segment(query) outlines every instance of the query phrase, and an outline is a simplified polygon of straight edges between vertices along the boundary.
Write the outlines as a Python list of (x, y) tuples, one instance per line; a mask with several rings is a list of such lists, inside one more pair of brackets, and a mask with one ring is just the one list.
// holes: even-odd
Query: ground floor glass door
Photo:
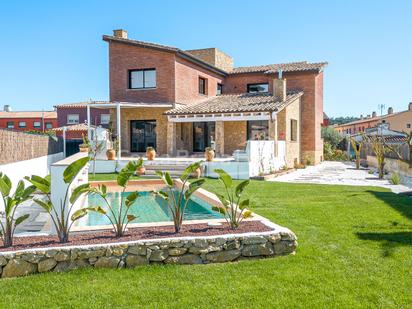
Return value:
[(202, 152), (204, 151), (206, 147), (210, 147), (211, 145), (211, 141), (216, 139), (215, 138), (215, 122), (197, 122), (193, 123), (193, 151), (196, 152)]
[(147, 147), (156, 147), (156, 120), (130, 120), (130, 125), (131, 135), (130, 133), (131, 141), (131, 152), (145, 152)]

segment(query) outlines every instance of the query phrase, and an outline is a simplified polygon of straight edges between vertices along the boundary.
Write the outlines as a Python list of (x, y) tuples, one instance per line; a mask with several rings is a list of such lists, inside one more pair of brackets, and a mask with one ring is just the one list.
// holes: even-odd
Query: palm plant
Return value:
[(0, 218), (0, 224), (1, 228), (0, 235), (3, 241), (4, 247), (9, 247), (13, 245), (13, 238), (16, 227), (23, 222), (29, 217), (29, 214), (22, 215), (15, 219), (16, 211), (19, 205), (30, 198), (30, 196), (35, 190), (34, 186), (25, 187), (25, 183), (21, 180), (19, 181), (16, 189), (13, 194), (11, 194), (12, 184), (9, 178), (5, 174), (0, 173), (0, 192), (2, 196), (2, 200), (5, 210), (3, 215), (4, 219), (4, 223)]
[(225, 188), (226, 196), (216, 193), (214, 194), (218, 197), (222, 204), (220, 207), (216, 206), (212, 207), (213, 210), (218, 212), (222, 214), (229, 225), (233, 229), (238, 228), (241, 222), (245, 219), (251, 216), (252, 212), (246, 209), (249, 205), (249, 199), (241, 200), (242, 193), (250, 181), (248, 180), (243, 181), (236, 186), (233, 191), (233, 180), (231, 176), (221, 169), (215, 169), (214, 171), (219, 175), (218, 179), (219, 179)]
[(103, 199), (107, 207), (107, 210), (101, 206), (93, 207), (88, 207), (86, 211), (94, 211), (107, 217), (113, 227), (116, 237), (123, 237), (129, 223), (138, 217), (128, 213), (139, 196), (137, 191), (129, 193), (126, 198), (124, 197), (127, 185), (131, 177), (135, 174), (136, 170), (142, 166), (144, 160), (140, 159), (136, 161), (129, 161), (125, 167), (121, 170), (117, 176), (117, 184), (122, 187), (121, 198), (119, 207), (116, 210), (116, 206), (111, 204), (108, 200), (107, 188), (104, 184), (97, 187), (89, 188), (88, 192), (98, 195)]
[(65, 192), (64, 199), (60, 199), (60, 203), (57, 205), (53, 204), (51, 197), (51, 174), (44, 177), (34, 175), (24, 178), (31, 183), (46, 196), (46, 200), (36, 199), (33, 200), (44, 209), (50, 216), (58, 236), (60, 242), (65, 243), (69, 241), (69, 236), (70, 230), (74, 222), (87, 214), (87, 209), (83, 208), (76, 211), (70, 216), (73, 206), (79, 197), (88, 191), (90, 187), (89, 183), (83, 184), (78, 186), (71, 192), (71, 185), (77, 175), (85, 166), (89, 161), (89, 157), (85, 157), (77, 160), (72, 163), (64, 170), (63, 179), (67, 187)]
[(160, 191), (154, 193), (162, 198), (167, 201), (167, 204), (172, 216), (175, 230), (176, 233), (179, 233), (181, 229), (184, 217), (184, 213), (190, 199), (194, 192), (200, 188), (205, 181), (205, 179), (198, 179), (187, 185), (190, 175), (197, 170), (196, 169), (200, 168), (201, 162), (195, 162), (197, 163), (190, 164), (184, 171), (180, 177), (181, 184), (180, 188), (175, 187), (175, 183), (172, 178), (169, 172), (165, 172), (159, 171), (156, 172), (166, 185), (167, 187), (167, 191)]

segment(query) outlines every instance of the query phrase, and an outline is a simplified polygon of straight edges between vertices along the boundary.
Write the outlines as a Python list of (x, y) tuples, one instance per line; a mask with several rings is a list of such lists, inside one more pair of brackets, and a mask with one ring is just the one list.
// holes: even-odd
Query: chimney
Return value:
[(366, 118), (370, 118), (370, 114), (368, 114)]
[(360, 114), (360, 119), (364, 119), (364, 118), (362, 114)]
[(123, 29), (116, 29), (118, 30), (113, 30), (113, 36), (118, 38), (127, 39), (128, 37), (127, 31)]
[(412, 111), (412, 102), (410, 102), (408, 106), (408, 110), (411, 111)]
[(389, 114), (393, 114), (393, 109), (394, 108), (390, 107), (389, 106), (387, 114), (388, 113)]
[(6, 112), (11, 112), (12, 110), (11, 106), (9, 105), (4, 105), (3, 111), (4, 110)]
[(286, 99), (286, 79), (282, 78), (282, 70), (279, 70), (278, 74), (278, 78), (274, 78), (273, 80), (273, 84), (272, 95), (278, 97), (281, 101), (285, 101)]
[(378, 117), (377, 116), (377, 115), (376, 111), (373, 111), (372, 114), (372, 118)]

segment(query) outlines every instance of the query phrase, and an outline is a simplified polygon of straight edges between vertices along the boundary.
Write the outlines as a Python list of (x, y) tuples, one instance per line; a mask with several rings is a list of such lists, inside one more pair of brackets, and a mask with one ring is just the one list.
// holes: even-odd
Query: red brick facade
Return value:
[[(87, 109), (86, 105), (82, 107), (66, 107), (61, 105), (56, 107), (57, 109), (57, 116), (58, 122), (57, 120), (58, 127), (66, 126), (70, 124), (68, 124), (67, 119), (69, 114), (75, 114), (79, 115), (79, 123), (87, 123)], [(101, 123), (101, 114), (110, 114), (110, 109), (92, 108), (90, 109), (91, 119), (91, 124), (97, 126), (102, 125), (104, 128), (109, 126)]]
[[(16, 118), (13, 117), (9, 118), (0, 118), (0, 129), (11, 129), (19, 131), (43, 131), (43, 119), (38, 117), (32, 118), (27, 117), (21, 118)], [(44, 118), (44, 131), (46, 131), (57, 127), (57, 118)], [(13, 123), (13, 128), (7, 126), (10, 122)], [(21, 123), (25, 123), (25, 127), (18, 125)], [(34, 125), (40, 122), (40, 127)]]

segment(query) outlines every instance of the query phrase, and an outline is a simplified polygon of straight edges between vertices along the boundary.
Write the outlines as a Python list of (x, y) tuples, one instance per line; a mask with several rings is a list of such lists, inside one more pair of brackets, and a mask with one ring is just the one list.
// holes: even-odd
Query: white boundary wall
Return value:
[(43, 177), (50, 173), (50, 166), (54, 163), (64, 158), (63, 152), (54, 154), (40, 157), (28, 160), (21, 161), (0, 165), (0, 172), (8, 176), (12, 182), (14, 188), (15, 188), (19, 180), (23, 179), (26, 176), (37, 175)]

